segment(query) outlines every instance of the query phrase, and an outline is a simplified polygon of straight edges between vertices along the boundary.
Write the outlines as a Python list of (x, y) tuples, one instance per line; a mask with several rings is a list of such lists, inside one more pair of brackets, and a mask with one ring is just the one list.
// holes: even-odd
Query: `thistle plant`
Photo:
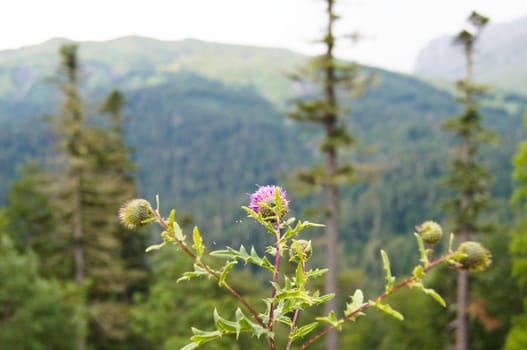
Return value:
[[(288, 217), (290, 204), (286, 192), (279, 186), (258, 186), (257, 192), (249, 195), (250, 205), (242, 207), (248, 215), (263, 227), (273, 238), (273, 244), (267, 247), (264, 254), (259, 254), (253, 246), (249, 250), (243, 245), (239, 248), (227, 247), (221, 250), (208, 251), (198, 227), (194, 227), (191, 239), (187, 237), (176, 220), (176, 212), (173, 208), (167, 218), (161, 215), (158, 196), (155, 209), (145, 199), (133, 199), (126, 202), (119, 212), (120, 221), (128, 228), (137, 228), (156, 221), (162, 228), (162, 243), (146, 248), (147, 252), (157, 250), (167, 245), (175, 245), (194, 262), (193, 270), (184, 272), (177, 282), (182, 282), (204, 277), (217, 281), (218, 285), (235, 298), (239, 304), (233, 315), (220, 315), (216, 308), (210, 311), (216, 328), (208, 331), (192, 327), (190, 341), (182, 350), (196, 349), (201, 345), (226, 336), (239, 337), (241, 333), (247, 333), (258, 339), (270, 349), (276, 349), (279, 344), (285, 344), (285, 349), (305, 349), (334, 329), (340, 330), (346, 321), (355, 321), (371, 308), (375, 308), (402, 321), (404, 316), (384, 301), (386, 297), (405, 287), (418, 289), (446, 308), (446, 303), (436, 291), (425, 287), (423, 280), (429, 270), (443, 263), (448, 263), (456, 268), (477, 271), (485, 270), (491, 262), (490, 252), (477, 242), (463, 242), (456, 250), (452, 248), (454, 239), (451, 233), (447, 252), (434, 259), (434, 246), (441, 240), (443, 233), (441, 226), (430, 220), (416, 227), (415, 237), (420, 258), (409, 277), (398, 280), (392, 274), (388, 255), (384, 250), (380, 251), (386, 281), (384, 290), (374, 298), (366, 299), (360, 288), (354, 291), (343, 311), (334, 310), (308, 321), (299, 322), (299, 316), (304, 310), (322, 305), (334, 298), (334, 294), (322, 294), (311, 286), (310, 281), (321, 277), (329, 270), (318, 268), (311, 268), (308, 263), (312, 253), (312, 242), (301, 238), (303, 230), (319, 228), (323, 225)], [(229, 284), (229, 273), (240, 263), (254, 265), (270, 276), (269, 293), (258, 305), (252, 304)], [(290, 275), (279, 267), (285, 258), (297, 266)], [(285, 325), (288, 330), (287, 339), (278, 339), (275, 330), (278, 324)]]

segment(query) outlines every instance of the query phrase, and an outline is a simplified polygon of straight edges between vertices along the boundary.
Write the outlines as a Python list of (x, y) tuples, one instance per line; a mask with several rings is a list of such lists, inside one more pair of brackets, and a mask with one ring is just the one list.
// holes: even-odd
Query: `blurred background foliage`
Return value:
[[(264, 232), (246, 218), (239, 206), (248, 204), (247, 194), (258, 184), (283, 183), (290, 170), (321, 162), (316, 150), (322, 136), (316, 128), (294, 125), (283, 116), (295, 95), (311, 91), (312, 87), (290, 82), (284, 74), (308, 58), (289, 51), (216, 44), (193, 40), (171, 43), (133, 36), (101, 43), (80, 43), (81, 92), (92, 145), (112, 145), (113, 137), (124, 137), (116, 154), (128, 153), (132, 164), (121, 163), (134, 178), (127, 191), (152, 201), (159, 192), (163, 211), (176, 207), (178, 219), (188, 228), (197, 223), (210, 249), (243, 244), (262, 251), (269, 241)], [(56, 136), (43, 115), (58, 113), (62, 97), (50, 80), (59, 64), (58, 48), (66, 41), (58, 38), (41, 45), (0, 53), (0, 202), (3, 206), (0, 245), (0, 349), (75, 349), (75, 334), (88, 337), (87, 349), (174, 349), (187, 343), (191, 325), (210, 325), (214, 305), (227, 315), (234, 311), (234, 300), (220, 291), (212, 281), (176, 283), (178, 274), (191, 267), (173, 248), (147, 255), (142, 252), (147, 242), (159, 241), (157, 230), (134, 232), (103, 230), (110, 217), (115, 218), (119, 204), (100, 212), (101, 228), (93, 237), (111, 237), (117, 253), (105, 256), (100, 266), (118, 266), (132, 274), (124, 290), (110, 292), (93, 289), (100, 281), (88, 278), (85, 285), (76, 285), (50, 270), (49, 252), (61, 241), (55, 236), (61, 223), (55, 220), (56, 204), (38, 189), (56, 181)], [(342, 156), (363, 164), (364, 169), (375, 174), (362, 183), (341, 190), (339, 225), (341, 254), (339, 283), (341, 304), (360, 286), (370, 298), (380, 291), (383, 275), (378, 252), (382, 246), (390, 255), (395, 276), (403, 276), (419, 258), (411, 234), (415, 225), (429, 218), (443, 223), (444, 215), (439, 203), (449, 194), (440, 183), (446, 174), (450, 148), (457, 140), (440, 129), (442, 122), (461, 111), (448, 84), (363, 66), (363, 72), (375, 74), (375, 83), (359, 98), (343, 95), (347, 110), (344, 118), (359, 142), (359, 149)], [(524, 206), (512, 211), (508, 202), (515, 188), (512, 159), (527, 134), (522, 124), (527, 98), (516, 91), (496, 90), (478, 101), (485, 126), (497, 133), (501, 142), (481, 148), (480, 160), (495, 178), (491, 193), (491, 209), (484, 221), (495, 224), (496, 234), (484, 242), (494, 254), (494, 263), (488, 273), (473, 276), (470, 311), (471, 349), (525, 349), (525, 255)], [(390, 303), (407, 317), (402, 323), (375, 312), (344, 328), (341, 339), (342, 348), (373, 349), (446, 349), (452, 341), (454, 309), (445, 310), (425, 297), (409, 289), (391, 297)], [(318, 222), (323, 218), (318, 194), (303, 195), (285, 184), (291, 199), (291, 215)], [(233, 274), (232, 284), (252, 300), (258, 300), (271, 277), (242, 269)], [(97, 109), (116, 86), (123, 93), (122, 128), (112, 135), (111, 118)], [(429, 276), (428, 284), (453, 302), (453, 272), (446, 268)], [(116, 337), (98, 323), (85, 323), (96, 311), (111, 324), (111, 313), (125, 314), (127, 322)], [(227, 338), (209, 349), (255, 349), (254, 341), (243, 338), (239, 344)], [(322, 232), (311, 230), (308, 238), (313, 239), (315, 254), (311, 264), (322, 266)], [(90, 309), (90, 300), (103, 300), (115, 306)], [(108, 160), (95, 157), (98, 164), (108, 172)], [(525, 162), (519, 159), (515, 167), (521, 175)], [(508, 232), (514, 228), (512, 244)], [(521, 185), (523, 176), (514, 177)], [(312, 348), (323, 349), (323, 342)]]

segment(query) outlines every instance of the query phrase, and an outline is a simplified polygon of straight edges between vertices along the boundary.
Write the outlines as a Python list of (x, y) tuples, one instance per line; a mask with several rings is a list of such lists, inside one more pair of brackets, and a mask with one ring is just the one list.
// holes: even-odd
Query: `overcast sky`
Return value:
[[(323, 0), (84, 0), (0, 0), (0, 50), (16, 48), (39, 43), (54, 37), (64, 37), (76, 40), (105, 40), (128, 35), (139, 35), (168, 40), (191, 38), (228, 43), (286, 48), (309, 54), (316, 54), (320, 48), (310, 42), (320, 36), (324, 21), (323, 14), (324, 4)], [(452, 34), (462, 29), (467, 16), (474, 10), (491, 17), (492, 22), (503, 22), (527, 16), (527, 0), (339, 0), (337, 10), (343, 19), (338, 22), (338, 33), (360, 32), (365, 38), (358, 44), (353, 46), (350, 40), (342, 41), (339, 53), (341, 57), (393, 70), (408, 72), (412, 70), (417, 53), (431, 39), (443, 34)]]

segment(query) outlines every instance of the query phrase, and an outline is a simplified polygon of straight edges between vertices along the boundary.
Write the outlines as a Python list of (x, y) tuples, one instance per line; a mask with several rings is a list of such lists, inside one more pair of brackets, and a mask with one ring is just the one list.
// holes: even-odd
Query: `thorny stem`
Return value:
[[(157, 209), (152, 209), (153, 214), (157, 220), (160, 225), (168, 232), (172, 234), (171, 239), (177, 243), (179, 247), (201, 267), (207, 271), (212, 277), (218, 281), (220, 278), (217, 273), (213, 271), (211, 267), (205, 263), (200, 259), (189, 249), (185, 243), (175, 237), (173, 232), (173, 228), (169, 227), (168, 223), (164, 220), (160, 214)], [(266, 326), (254, 308), (235, 290), (231, 286), (226, 283), (228, 282), (223, 282), (222, 285), (224, 287), (242, 303), (253, 316), (260, 325), (265, 328)]]
[[(273, 276), (273, 284), (271, 298), (272, 301), (270, 306), (269, 317), (267, 328), (272, 333), (273, 325), (274, 312), (275, 306), (274, 299), (276, 295), (276, 285), (278, 282), (279, 273), (280, 253), (280, 225), (281, 225), (279, 212), (276, 208), (275, 218), (276, 216), (276, 229), (275, 233), (276, 237), (276, 242), (275, 263), (274, 268), (275, 268)], [(275, 350), (275, 345), (274, 338), (270, 336), (269, 341), (269, 350)]]
[[(367, 303), (365, 303), (360, 307), (351, 312), (340, 319), (339, 321), (346, 321), (352, 318), (358, 314), (368, 309), (379, 301), (384, 299), (388, 296), (400, 289), (404, 287), (409, 285), (416, 280), (416, 276), (410, 276), (395, 286), (390, 291), (386, 291), (373, 300)], [(314, 335), (301, 345), (300, 350), (304, 349), (311, 344), (321, 337), (325, 335), (330, 331), (336, 327), (332, 325), (328, 325), (318, 333)], [(450, 252), (446, 255), (441, 257), (436, 260), (431, 262), (423, 267), (424, 274), (432, 268), (445, 261), (451, 258), (457, 252)]]
[[(290, 350), (290, 348), (292, 344), (292, 340), (291, 336), (293, 332), (297, 322), (298, 316), (300, 312), (300, 309), (296, 309), (294, 314), (292, 322), (289, 333), (289, 339), (286, 348), (286, 350)], [(306, 263), (307, 262), (303, 261), (302, 264), (303, 273), (305, 274), (306, 272)]]

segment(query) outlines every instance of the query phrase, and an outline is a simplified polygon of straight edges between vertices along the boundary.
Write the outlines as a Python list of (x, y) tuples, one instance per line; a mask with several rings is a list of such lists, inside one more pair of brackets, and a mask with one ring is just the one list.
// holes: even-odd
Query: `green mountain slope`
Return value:
[[(167, 74), (188, 70), (198, 73), (206, 77), (230, 84), (253, 87), (270, 100), (277, 103), (293, 95), (293, 90), (284, 74), (306, 58), (287, 50), (219, 44), (190, 39), (176, 42), (162, 41), (148, 38), (131, 36), (103, 42), (84, 42), (79, 50), (85, 67), (88, 85), (92, 90), (103, 87), (110, 83), (117, 84), (124, 88), (137, 88), (165, 83)], [(14, 50), (0, 51), (0, 96), (22, 101), (41, 78), (51, 76), (58, 63), (57, 48), (69, 39), (52, 39), (40, 45)]]
[[(246, 193), (252, 191), (256, 185), (279, 181), (279, 174), (320, 160), (316, 149), (319, 135), (317, 130), (285, 120), (281, 114), (287, 96), (295, 94), (295, 88), (281, 73), (306, 58), (281, 50), (228, 46), (192, 41), (169, 43), (141, 38), (124, 38), (104, 43), (82, 43), (80, 52), (85, 74), (86, 94), (91, 100), (87, 110), (92, 111), (101, 97), (113, 87), (122, 88), (128, 101), (126, 132), (127, 142), (134, 147), (142, 193), (148, 200), (160, 193), (164, 209), (175, 205), (179, 214), (191, 213), (209, 239), (219, 243), (229, 241), (234, 245), (243, 237), (257, 243), (264, 238), (252, 233), (252, 227), (239, 207), (247, 202)], [(383, 239), (396, 233), (407, 233), (416, 224), (425, 219), (441, 219), (439, 200), (445, 193), (440, 184), (454, 139), (440, 130), (440, 123), (458, 110), (452, 94), (412, 77), (374, 69), (367, 69), (377, 75), (377, 83), (359, 99), (343, 97), (351, 112), (347, 116), (351, 129), (361, 142), (362, 151), (341, 156), (371, 163), (382, 169), (382, 173), (367, 185), (363, 184), (342, 191), (341, 216), (342, 241), (351, 249), (360, 250), (366, 245), (374, 251)], [(49, 148), (51, 137), (46, 126), (38, 116), (56, 111), (55, 89), (44, 81), (56, 67), (55, 49), (59, 41), (52, 41), (36, 47), (0, 53), (0, 70), (5, 84), (0, 92), (0, 200), (4, 202), (9, 180), (16, 176), (15, 166), (32, 157), (41, 157)], [(510, 161), (519, 140), (525, 138), (521, 114), (527, 104), (527, 100), (519, 95), (501, 95), (487, 99), (483, 112), (489, 126), (501, 135), (501, 144), (484, 150), (484, 158), (497, 180), (493, 190), (499, 204), (491, 217), (503, 220), (508, 216), (506, 202), (511, 190)], [(317, 203), (316, 196), (302, 198), (291, 194), (294, 213)], [(402, 241), (395, 239), (385, 247), (400, 250)]]

